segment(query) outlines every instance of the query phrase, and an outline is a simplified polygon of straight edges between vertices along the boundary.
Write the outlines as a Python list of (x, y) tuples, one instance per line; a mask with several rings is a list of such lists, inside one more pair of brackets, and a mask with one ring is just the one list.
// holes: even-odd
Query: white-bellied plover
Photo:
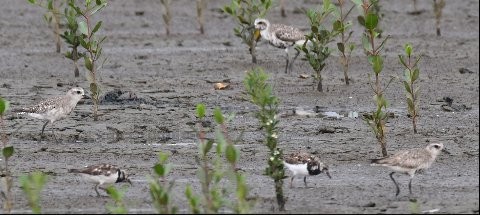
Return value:
[(400, 151), (391, 156), (383, 158), (377, 159), (372, 159), (372, 166), (384, 166), (388, 167), (394, 171), (389, 174), (396, 187), (396, 196), (398, 196), (400, 192), (399, 186), (393, 177), (395, 172), (402, 173), (410, 175), (409, 188), (410, 196), (412, 193), (411, 186), (412, 180), (417, 170), (420, 170), (429, 168), (435, 160), (438, 154), (444, 149), (444, 145), (441, 143), (431, 143), (425, 148), (418, 148), (407, 150)]
[[(41, 134), (41, 138), (43, 138), (44, 129), (49, 122), (52, 124), (56, 121), (66, 118), (68, 114), (70, 114), (77, 104), (82, 98), (85, 94), (83, 89), (79, 87), (76, 87), (71, 89), (63, 96), (51, 98), (40, 102), (37, 104), (29, 107), (14, 109), (11, 111), (20, 114), (26, 114), (32, 117), (39, 119), (45, 120), (45, 124), (43, 125)], [(53, 129), (52, 128), (52, 133), (56, 141)]]
[(302, 152), (296, 152), (298, 153), (293, 153), (284, 157), (284, 164), (293, 174), (290, 181), (290, 188), (292, 188), (293, 181), (295, 176), (299, 175), (304, 177), (304, 182), (306, 188), (307, 186), (306, 177), (309, 176), (317, 175), (323, 172), (330, 178), (331, 178), (328, 170), (328, 166), (321, 162), (319, 158), (315, 156), (308, 153)]
[(285, 73), (292, 69), (293, 63), (300, 53), (300, 51), (296, 50), (297, 52), (295, 56), (289, 66), (289, 56), (288, 51), (289, 47), (296, 45), (303, 45), (306, 39), (305, 35), (306, 34), (299, 29), (295, 27), (281, 24), (272, 24), (266, 19), (261, 18), (257, 18), (254, 23), (254, 27), (260, 31), (261, 37), (269, 42), (273, 46), (280, 48), (285, 49), (286, 55), (286, 62)]
[[(99, 164), (97, 165), (93, 165), (80, 169), (69, 169), (68, 172), (71, 173), (78, 173), (83, 176), (84, 179), (88, 182), (96, 184), (95, 189), (98, 197), (100, 194), (96, 188), (104, 184), (111, 184), (123, 182), (127, 182), (131, 184), (131, 182), (127, 175), (125, 171), (118, 168), (113, 165), (107, 164)], [(100, 189), (106, 189), (101, 187), (100, 187)]]

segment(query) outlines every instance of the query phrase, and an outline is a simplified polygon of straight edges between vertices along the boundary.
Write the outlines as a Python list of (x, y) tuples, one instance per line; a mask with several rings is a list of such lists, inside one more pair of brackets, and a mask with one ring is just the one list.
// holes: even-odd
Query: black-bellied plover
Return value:
[[(45, 123), (42, 128), (41, 134), (41, 138), (43, 138), (44, 129), (49, 122), (52, 124), (56, 121), (66, 118), (68, 114), (72, 112), (76, 105), (82, 98), (85, 94), (83, 89), (79, 87), (76, 87), (69, 90), (64, 96), (56, 97), (44, 100), (35, 105), (29, 107), (14, 109), (11, 111), (20, 114), (26, 114), (30, 116), (38, 119), (45, 120)], [(56, 138), (52, 128), (52, 133), (56, 141)]]
[[(71, 173), (78, 173), (83, 176), (86, 181), (95, 184), (95, 189), (97, 196), (101, 196), (97, 188), (104, 184), (111, 184), (123, 182), (127, 182), (131, 184), (131, 182), (126, 173), (125, 170), (122, 170), (113, 165), (109, 164), (99, 164), (97, 165), (91, 165), (81, 169), (69, 169), (68, 172)], [(100, 187), (100, 189), (106, 189), (101, 187)]]
[(305, 35), (306, 34), (299, 29), (295, 27), (281, 24), (272, 24), (266, 19), (261, 18), (257, 18), (254, 23), (254, 27), (260, 31), (261, 37), (269, 42), (273, 46), (279, 48), (285, 49), (286, 55), (286, 62), (285, 73), (292, 69), (294, 61), (300, 53), (300, 51), (296, 49), (296, 54), (289, 66), (289, 56), (288, 52), (289, 47), (296, 45), (303, 45), (306, 39)]
[(328, 166), (321, 162), (319, 158), (311, 154), (303, 152), (296, 152), (298, 153), (293, 153), (289, 155), (284, 157), (284, 164), (293, 174), (290, 181), (290, 188), (292, 188), (295, 176), (299, 175), (304, 177), (304, 182), (306, 188), (307, 186), (306, 177), (309, 176), (317, 175), (323, 172), (330, 178), (331, 178), (328, 170)]
[(412, 180), (417, 170), (421, 170), (429, 168), (435, 160), (438, 154), (444, 149), (444, 145), (441, 143), (431, 143), (425, 148), (418, 148), (407, 150), (400, 151), (391, 156), (383, 158), (377, 159), (372, 159), (372, 166), (384, 166), (388, 167), (394, 171), (389, 174), (396, 187), (396, 196), (398, 196), (400, 192), (399, 187), (393, 176), (395, 172), (402, 173), (410, 175), (409, 188), (410, 196), (412, 193), (411, 186)]

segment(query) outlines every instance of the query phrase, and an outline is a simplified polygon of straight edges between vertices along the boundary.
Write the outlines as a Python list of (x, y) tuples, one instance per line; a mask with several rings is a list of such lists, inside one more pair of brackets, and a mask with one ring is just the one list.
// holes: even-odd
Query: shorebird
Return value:
[[(32, 106), (22, 108), (14, 109), (11, 111), (20, 114), (26, 114), (34, 118), (45, 120), (45, 123), (42, 128), (41, 135), (41, 139), (43, 136), (44, 130), (48, 123), (52, 124), (57, 121), (66, 118), (68, 114), (72, 112), (76, 105), (82, 98), (85, 94), (83, 89), (79, 87), (76, 87), (71, 89), (63, 96), (51, 98), (40, 102)], [(52, 128), (52, 133), (56, 141), (56, 138), (53, 129)]]
[(290, 188), (292, 188), (293, 181), (295, 176), (299, 175), (304, 177), (304, 182), (306, 188), (307, 186), (306, 177), (321, 174), (319, 173), (325, 172), (328, 177), (331, 178), (328, 170), (328, 166), (321, 162), (319, 158), (315, 156), (308, 153), (302, 152), (297, 153), (293, 153), (285, 157), (284, 164), (293, 174), (290, 181)]
[(400, 151), (391, 156), (383, 158), (377, 159), (372, 159), (372, 166), (383, 166), (388, 167), (394, 171), (389, 174), (396, 187), (396, 196), (398, 196), (400, 192), (399, 186), (393, 177), (395, 172), (402, 173), (410, 175), (409, 188), (410, 196), (412, 193), (411, 186), (412, 180), (417, 170), (423, 170), (429, 168), (435, 160), (438, 154), (444, 149), (444, 145), (441, 143), (431, 143), (425, 148), (418, 148), (407, 150)]
[[(78, 173), (83, 176), (84, 179), (88, 182), (96, 184), (95, 189), (97, 196), (101, 196), (97, 188), (104, 184), (111, 184), (123, 182), (127, 182), (131, 184), (131, 182), (127, 175), (125, 171), (118, 168), (113, 165), (107, 164), (100, 164), (96, 165), (92, 165), (81, 169), (69, 169), (68, 172), (71, 173)], [(100, 187), (103, 191), (105, 188)]]
[(272, 24), (266, 19), (261, 18), (257, 18), (254, 22), (255, 29), (259, 30), (261, 37), (269, 42), (273, 46), (279, 48), (285, 49), (286, 55), (286, 62), (285, 73), (292, 70), (293, 64), (296, 59), (300, 53), (300, 51), (296, 49), (296, 54), (289, 66), (289, 56), (288, 52), (289, 48), (295, 45), (303, 45), (306, 39), (304, 32), (295, 27), (281, 24)]

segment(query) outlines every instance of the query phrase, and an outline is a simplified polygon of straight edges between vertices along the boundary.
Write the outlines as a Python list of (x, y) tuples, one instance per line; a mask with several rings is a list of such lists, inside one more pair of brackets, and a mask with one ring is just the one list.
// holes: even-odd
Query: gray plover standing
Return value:
[[(79, 87), (76, 87), (71, 89), (63, 96), (51, 98), (40, 102), (37, 104), (29, 107), (14, 109), (11, 111), (20, 114), (27, 114), (27, 115), (38, 119), (45, 120), (45, 124), (43, 125), (41, 134), (41, 138), (43, 138), (44, 129), (49, 122), (52, 124), (56, 121), (66, 118), (68, 114), (70, 114), (75, 107), (78, 102), (85, 94), (83, 89)], [(53, 129), (52, 128), (52, 133), (56, 141)]]
[(444, 145), (441, 143), (431, 143), (425, 148), (418, 148), (407, 150), (400, 151), (391, 156), (383, 158), (377, 159), (372, 159), (372, 166), (384, 166), (388, 167), (394, 171), (389, 174), (396, 187), (396, 196), (398, 196), (400, 192), (399, 186), (393, 177), (395, 172), (402, 173), (410, 175), (409, 188), (410, 196), (412, 193), (411, 186), (412, 180), (417, 170), (420, 170), (429, 168), (435, 160), (438, 154), (444, 149)]
[(269, 42), (273, 46), (279, 48), (285, 49), (286, 55), (286, 65), (285, 70), (286, 74), (289, 70), (292, 70), (293, 64), (295, 60), (301, 52), (297, 50), (296, 54), (289, 66), (289, 56), (288, 51), (289, 47), (296, 45), (303, 45), (306, 39), (304, 32), (295, 27), (281, 24), (272, 24), (266, 19), (261, 18), (257, 18), (254, 23), (254, 27), (260, 31), (261, 37)]
[[(102, 185), (107, 184), (111, 184), (123, 182), (127, 182), (131, 184), (131, 182), (127, 175), (125, 170), (122, 170), (113, 165), (109, 164), (99, 164), (87, 166), (81, 169), (69, 169), (68, 172), (71, 173), (78, 173), (88, 182), (95, 184), (95, 189), (97, 196), (101, 196), (97, 188)], [(105, 188), (100, 187), (103, 191)]]
[(304, 182), (306, 188), (307, 186), (306, 177), (321, 174), (319, 173), (325, 172), (328, 177), (331, 178), (328, 170), (328, 166), (321, 162), (319, 158), (315, 156), (308, 153), (302, 152), (296, 152), (298, 153), (293, 153), (285, 157), (284, 164), (293, 174), (290, 181), (290, 188), (292, 188), (293, 181), (295, 176), (299, 175), (304, 177)]

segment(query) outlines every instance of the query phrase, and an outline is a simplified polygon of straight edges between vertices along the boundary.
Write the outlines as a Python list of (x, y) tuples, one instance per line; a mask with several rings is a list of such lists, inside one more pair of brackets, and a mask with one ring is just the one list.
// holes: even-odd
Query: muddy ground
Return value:
[[(190, 212), (183, 193), (186, 185), (191, 184), (199, 192), (195, 160), (197, 140), (191, 126), (195, 121), (194, 108), (197, 103), (205, 103), (211, 111), (216, 105), (226, 112), (233, 112), (237, 115), (229, 127), (232, 136), (245, 132), (239, 147), (242, 155), (239, 166), (247, 175), (251, 198), (258, 199), (252, 212), (264, 213), (277, 212), (272, 180), (262, 174), (266, 165), (267, 149), (262, 143), (263, 135), (253, 114), (255, 107), (245, 100), (243, 82), (245, 71), (252, 66), (247, 49), (232, 33), (233, 20), (219, 10), (228, 0), (210, 0), (208, 6), (204, 36), (199, 33), (195, 17), (195, 4), (189, 0), (173, 0), (172, 36), (166, 36), (159, 1), (147, 0), (110, 0), (107, 8), (96, 16), (104, 22), (99, 34), (108, 36), (103, 52), (108, 59), (100, 73), (103, 94), (112, 93), (101, 104), (99, 121), (93, 121), (91, 100), (85, 99), (79, 103), (70, 117), (47, 128), (47, 139), (38, 143), (42, 122), (30, 118), (7, 115), (5, 123), (10, 142), (16, 150), (10, 164), (15, 177), (14, 194), (14, 213), (29, 213), (30, 209), (18, 183), (18, 176), (37, 170), (47, 172), (51, 176), (41, 196), (42, 212), (57, 213), (104, 213), (108, 197), (96, 198), (92, 185), (85, 182), (78, 176), (67, 173), (67, 169), (104, 162), (124, 167), (131, 175), (134, 185), (128, 189), (125, 199), (131, 213), (153, 212), (147, 181), (159, 151), (169, 152), (173, 170), (168, 178), (176, 181), (173, 198), (182, 213)], [(381, 22), (385, 35), (392, 35), (385, 48), (386, 61), (381, 81), (385, 83), (390, 76), (402, 76), (403, 71), (396, 55), (403, 54), (403, 45), (408, 42), (424, 55), (420, 65), (420, 117), (418, 121), (418, 134), (413, 134), (411, 122), (408, 118), (403, 85), (396, 79), (384, 93), (390, 104), (387, 110), (395, 114), (387, 124), (388, 149), (390, 153), (403, 149), (426, 146), (429, 142), (442, 141), (452, 154), (441, 154), (431, 168), (415, 177), (413, 185), (419, 208), (414, 210), (408, 199), (408, 176), (398, 176), (402, 191), (397, 199), (386, 168), (368, 166), (369, 159), (381, 157), (380, 148), (373, 134), (362, 119), (345, 117), (333, 119), (321, 115), (310, 117), (291, 114), (296, 107), (311, 110), (318, 106), (322, 111), (333, 111), (345, 115), (351, 111), (361, 114), (375, 108), (367, 75), (372, 71), (361, 49), (354, 50), (350, 69), (351, 85), (345, 86), (337, 52), (330, 57), (323, 72), (325, 93), (313, 91), (312, 79), (300, 79), (299, 74), (311, 74), (312, 70), (305, 60), (297, 60), (292, 74), (284, 74), (284, 52), (263, 42), (258, 47), (258, 64), (269, 73), (284, 114), (280, 121), (279, 146), (287, 153), (301, 150), (318, 154), (330, 167), (333, 178), (329, 179), (324, 175), (308, 178), (310, 186), (307, 190), (300, 179), (295, 180), (293, 189), (288, 188), (288, 179), (284, 185), (287, 213), (404, 213), (432, 211), (439, 213), (479, 213), (479, 2), (474, 0), (446, 1), (441, 24), (442, 36), (436, 37), (431, 1), (418, 1), (419, 16), (409, 14), (413, 9), (411, 1), (381, 1), (381, 10), (385, 15)], [(45, 98), (64, 94), (73, 85), (89, 88), (85, 77), (74, 79), (72, 62), (55, 52), (53, 34), (42, 19), (43, 9), (18, 0), (6, 0), (0, 8), (0, 95), (10, 101), (12, 108), (28, 105)], [(287, 17), (283, 19), (277, 6), (267, 17), (273, 22), (295, 25), (308, 31), (308, 22), (301, 9), (316, 6), (319, 1), (286, 1)], [(226, 80), (230, 82), (231, 89), (218, 91), (213, 89), (212, 82)], [(353, 40), (360, 46), (361, 29), (355, 26)], [(453, 99), (452, 107), (445, 106), (444, 97)], [(52, 139), (51, 129), (55, 129), (59, 144)], [(62, 44), (62, 53), (68, 48)]]

